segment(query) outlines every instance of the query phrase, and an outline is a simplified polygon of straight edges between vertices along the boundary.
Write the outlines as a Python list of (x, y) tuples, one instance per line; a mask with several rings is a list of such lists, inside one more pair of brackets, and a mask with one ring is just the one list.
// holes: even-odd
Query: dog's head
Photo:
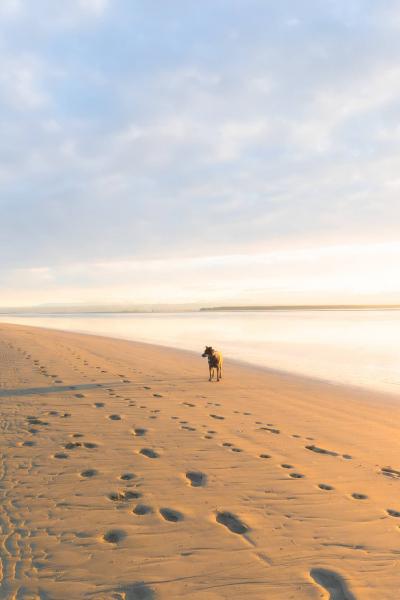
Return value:
[(206, 346), (204, 351), (202, 355), (202, 357), (207, 357), (212, 356), (214, 351), (213, 350), (212, 346)]

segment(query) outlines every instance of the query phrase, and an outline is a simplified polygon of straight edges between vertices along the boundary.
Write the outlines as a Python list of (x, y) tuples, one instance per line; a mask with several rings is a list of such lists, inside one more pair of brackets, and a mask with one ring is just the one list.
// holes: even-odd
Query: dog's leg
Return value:
[(212, 369), (210, 365), (209, 367), (209, 380), (211, 383), (212, 379)]

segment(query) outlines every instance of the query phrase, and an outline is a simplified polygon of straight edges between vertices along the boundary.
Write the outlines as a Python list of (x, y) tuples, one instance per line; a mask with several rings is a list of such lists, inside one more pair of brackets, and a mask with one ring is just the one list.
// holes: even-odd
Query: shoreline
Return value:
[[(349, 393), (362, 396), (365, 401), (374, 401), (378, 398), (385, 402), (397, 405), (399, 401), (400, 389), (398, 394), (393, 391), (375, 389), (365, 386), (341, 382), (330, 379), (299, 373), (293, 371), (265, 366), (258, 364), (235, 358), (225, 357), (225, 361), (229, 360), (229, 362), (242, 368), (265, 373), (294, 379), (305, 384), (327, 386), (331, 386), (340, 390), (344, 393)], [(64, 333), (73, 333), (85, 336), (90, 336), (96, 338), (119, 340), (145, 346), (186, 353), (194, 357), (200, 356), (200, 352), (198, 353), (193, 350), (171, 346), (165, 344), (135, 340), (122, 336), (115, 336), (98, 333), (93, 333), (78, 329), (74, 330), (66, 329), (62, 329), (32, 325), (15, 324), (2, 321), (0, 316), (0, 325), (6, 325), (24, 327), (47, 331), (52, 331)]]
[(0, 428), (2, 435), (0, 564), (1, 568), (0, 597), (15, 598), (28, 594), (29, 598), (118, 600), (187, 598), (191, 600), (248, 600), (328, 599), (333, 584), (338, 600), (393, 600), (400, 581), (397, 568), (400, 519), (399, 487), (400, 483), (400, 406), (384, 403), (366, 393), (228, 361), (223, 381), (209, 384), (206, 362), (194, 352), (105, 336), (1, 323)]

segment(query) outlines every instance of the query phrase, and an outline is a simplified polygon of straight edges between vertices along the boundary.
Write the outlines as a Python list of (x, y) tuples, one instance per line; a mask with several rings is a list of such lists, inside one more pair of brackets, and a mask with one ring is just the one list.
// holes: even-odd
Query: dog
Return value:
[(222, 355), (219, 351), (215, 350), (210, 346), (206, 346), (204, 351), (202, 357), (208, 357), (209, 375), (209, 381), (212, 381), (214, 375), (214, 371), (216, 368), (217, 383), (222, 377), (222, 369), (223, 359)]

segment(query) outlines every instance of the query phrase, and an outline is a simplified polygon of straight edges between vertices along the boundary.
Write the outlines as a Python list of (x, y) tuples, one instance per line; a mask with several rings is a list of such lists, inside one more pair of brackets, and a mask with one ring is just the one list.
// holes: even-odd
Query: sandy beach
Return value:
[(0, 324), (1, 497), (1, 599), (77, 600), (81, 598), (100, 600), (202, 599), (301, 600), (393, 600), (399, 597), (400, 515), (400, 405), (396, 398), (263, 370), (226, 361), (221, 383), (209, 383), (206, 361), (193, 353), (109, 338), (5, 324)]

